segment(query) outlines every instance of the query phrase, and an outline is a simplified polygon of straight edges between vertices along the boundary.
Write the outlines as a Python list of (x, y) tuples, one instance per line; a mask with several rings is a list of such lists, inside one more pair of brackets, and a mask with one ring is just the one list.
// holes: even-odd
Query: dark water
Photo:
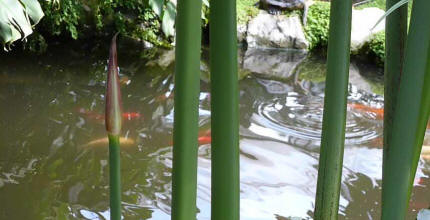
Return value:
[[(105, 71), (107, 52), (105, 46), (95, 49), (70, 46), (57, 46), (47, 56), (9, 55), (0, 57), (0, 138), (0, 219), (107, 219), (109, 215), (107, 149), (103, 120)], [(323, 106), (324, 76), (324, 59), (315, 55), (308, 56), (296, 51), (249, 50), (240, 54), (240, 85), (241, 219), (248, 220), (303, 218), (310, 219), (313, 213)], [(171, 179), (172, 149), (171, 145), (173, 114), (173, 68), (172, 51), (141, 50), (140, 46), (122, 43), (119, 48), (119, 63), (121, 67), (124, 111), (130, 114), (124, 116), (122, 153), (123, 213), (124, 219), (169, 219), (171, 194)], [(376, 113), (350, 107), (348, 113), (340, 214), (340, 219), (378, 219), (380, 214), (382, 121)], [(349, 89), (349, 103), (382, 108), (383, 97), (374, 93), (382, 92), (378, 79), (370, 79), (362, 76), (376, 75), (379, 70), (375, 67), (354, 61), (351, 68), (351, 85)], [(199, 148), (198, 189), (198, 220), (210, 219), (210, 144), (202, 140)], [(430, 205), (429, 174), (429, 164), (421, 159), (417, 174), (409, 218), (413, 219), (417, 209), (426, 208)], [(201, 136), (205, 136), (210, 130), (210, 85), (208, 79), (207, 51), (203, 52), (200, 104), (200, 118)]]

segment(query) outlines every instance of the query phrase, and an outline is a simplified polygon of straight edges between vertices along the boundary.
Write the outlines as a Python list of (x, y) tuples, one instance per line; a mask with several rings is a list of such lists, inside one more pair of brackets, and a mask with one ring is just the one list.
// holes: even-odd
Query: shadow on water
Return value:
[[(2, 107), (0, 121), (0, 200), (5, 201), (0, 208), (0, 219), (105, 219), (109, 217), (108, 190), (107, 143), (104, 127), (104, 94), (107, 48), (97, 49), (57, 46), (44, 57), (22, 55), (2, 56), (0, 60), (0, 103)], [(241, 218), (246, 220), (302, 218), (310, 220), (314, 207), (323, 104), (325, 60), (317, 55), (308, 55), (298, 51), (264, 50), (251, 49), (245, 52), (240, 51), (240, 100)], [(119, 59), (124, 107), (124, 124), (121, 155), (123, 192), (124, 219), (168, 219), (170, 214), (172, 148), (174, 51), (142, 49), (137, 45), (124, 42), (119, 47)], [(366, 77), (380, 71), (376, 67), (353, 61), (351, 65), (344, 165), (341, 198), (340, 219), (379, 219), (382, 154), (382, 118), (378, 111), (364, 111), (356, 106), (371, 106), (376, 109), (382, 108), (383, 99), (379, 94), (382, 87), (379, 81)], [(204, 50), (201, 65), (200, 123), (198, 183), (198, 220), (210, 219), (210, 87), (207, 54)], [(429, 206), (429, 164), (422, 160), (417, 174), (410, 214), (411, 219), (417, 209)]]

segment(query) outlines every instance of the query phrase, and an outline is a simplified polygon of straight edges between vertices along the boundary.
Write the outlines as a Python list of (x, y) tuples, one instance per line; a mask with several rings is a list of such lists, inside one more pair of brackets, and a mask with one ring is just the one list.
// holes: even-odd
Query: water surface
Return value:
[[(2, 107), (0, 121), (0, 202), (0, 219), (109, 219), (107, 144), (103, 121), (105, 80), (107, 52), (103, 46), (95, 47), (54, 46), (47, 55), (37, 56), (24, 54), (2, 55), (0, 61), (0, 103)], [(240, 51), (240, 99), (241, 219), (250, 220), (302, 218), (310, 220), (313, 214), (323, 107), (324, 78), (325, 60), (317, 55), (307, 55), (298, 51), (260, 50)], [(171, 195), (171, 187), (173, 104), (173, 51), (144, 50), (138, 45), (123, 42), (119, 46), (119, 62), (121, 70), (124, 111), (130, 114), (124, 115), (123, 142), (121, 151), (124, 219), (169, 219)], [(347, 119), (344, 164), (340, 204), (340, 219), (378, 219), (380, 215), (382, 122), (381, 117), (374, 113), (355, 109), (350, 106)], [(348, 103), (382, 108), (383, 98), (375, 93), (382, 93), (380, 81), (377, 76), (381, 69), (358, 61), (352, 61)], [(201, 140), (198, 162), (198, 220), (210, 219), (210, 143)], [(429, 163), (421, 159), (415, 183), (409, 219), (414, 219), (417, 209), (426, 208), (430, 205), (429, 174)], [(200, 137), (206, 137), (210, 131), (210, 88), (207, 54), (204, 50), (201, 68), (200, 123)]]

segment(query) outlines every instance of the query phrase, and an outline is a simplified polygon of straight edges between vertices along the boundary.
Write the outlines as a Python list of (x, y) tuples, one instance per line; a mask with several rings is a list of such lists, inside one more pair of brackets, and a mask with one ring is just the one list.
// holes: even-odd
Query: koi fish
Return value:
[[(199, 132), (198, 137), (198, 143), (199, 147), (201, 145), (210, 144), (211, 142), (211, 130), (206, 130), (208, 131), (203, 131)], [(173, 141), (171, 141), (170, 140), (169, 145), (173, 145)]]
[[(93, 148), (104, 147), (108, 147), (109, 143), (108, 137), (104, 137), (104, 138), (97, 139), (89, 142), (81, 146), (84, 148)], [(129, 147), (134, 145), (135, 143), (135, 141), (134, 140), (130, 138), (120, 137), (120, 146), (123, 147)]]
[[(361, 104), (353, 103), (348, 103), (348, 108), (354, 109), (362, 112), (366, 112), (371, 113), (375, 115), (376, 119), (381, 120), (383, 120), (384, 116), (384, 108), (376, 108)], [(427, 125), (427, 129), (430, 129), (430, 120), (429, 123)]]
[(201, 134), (198, 136), (198, 144), (200, 145), (211, 144), (211, 130), (208, 130), (203, 133), (199, 133)]
[(348, 108), (360, 111), (360, 112), (371, 113), (375, 115), (376, 119), (381, 120), (383, 119), (384, 115), (384, 108), (376, 108), (361, 104), (355, 103), (348, 103)]
[(120, 78), (120, 84), (125, 85), (129, 85), (131, 82), (131, 80), (126, 76), (124, 76)]
[[(104, 121), (105, 116), (104, 114), (100, 114), (89, 111), (83, 108), (79, 108), (78, 111), (78, 112), (87, 116), (88, 118), (99, 121)], [(123, 120), (128, 120), (137, 119), (141, 117), (141, 114), (137, 112), (126, 112), (122, 113)]]
[(157, 102), (161, 102), (165, 101), (169, 99), (172, 99), (174, 96), (174, 92), (167, 92), (166, 94), (162, 94), (156, 97), (155, 100)]

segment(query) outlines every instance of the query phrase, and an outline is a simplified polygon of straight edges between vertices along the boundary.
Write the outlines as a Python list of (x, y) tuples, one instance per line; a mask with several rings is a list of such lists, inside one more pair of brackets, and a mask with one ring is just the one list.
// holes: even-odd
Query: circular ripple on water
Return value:
[[(252, 121), (255, 125), (267, 128), (276, 131), (278, 137), (271, 135), (271, 137), (276, 139), (291, 140), (291, 137), (298, 139), (303, 139), (302, 143), (319, 144), (319, 140), (321, 136), (323, 112), (323, 99), (320, 97), (312, 96), (304, 97), (292, 92), (284, 98), (277, 98), (264, 102), (258, 103), (257, 112), (253, 115)], [(381, 134), (382, 130), (382, 122), (372, 118), (372, 115), (365, 115), (361, 112), (348, 109), (347, 116), (346, 131), (345, 135), (346, 139), (346, 144), (359, 144), (367, 142), (374, 142)]]

